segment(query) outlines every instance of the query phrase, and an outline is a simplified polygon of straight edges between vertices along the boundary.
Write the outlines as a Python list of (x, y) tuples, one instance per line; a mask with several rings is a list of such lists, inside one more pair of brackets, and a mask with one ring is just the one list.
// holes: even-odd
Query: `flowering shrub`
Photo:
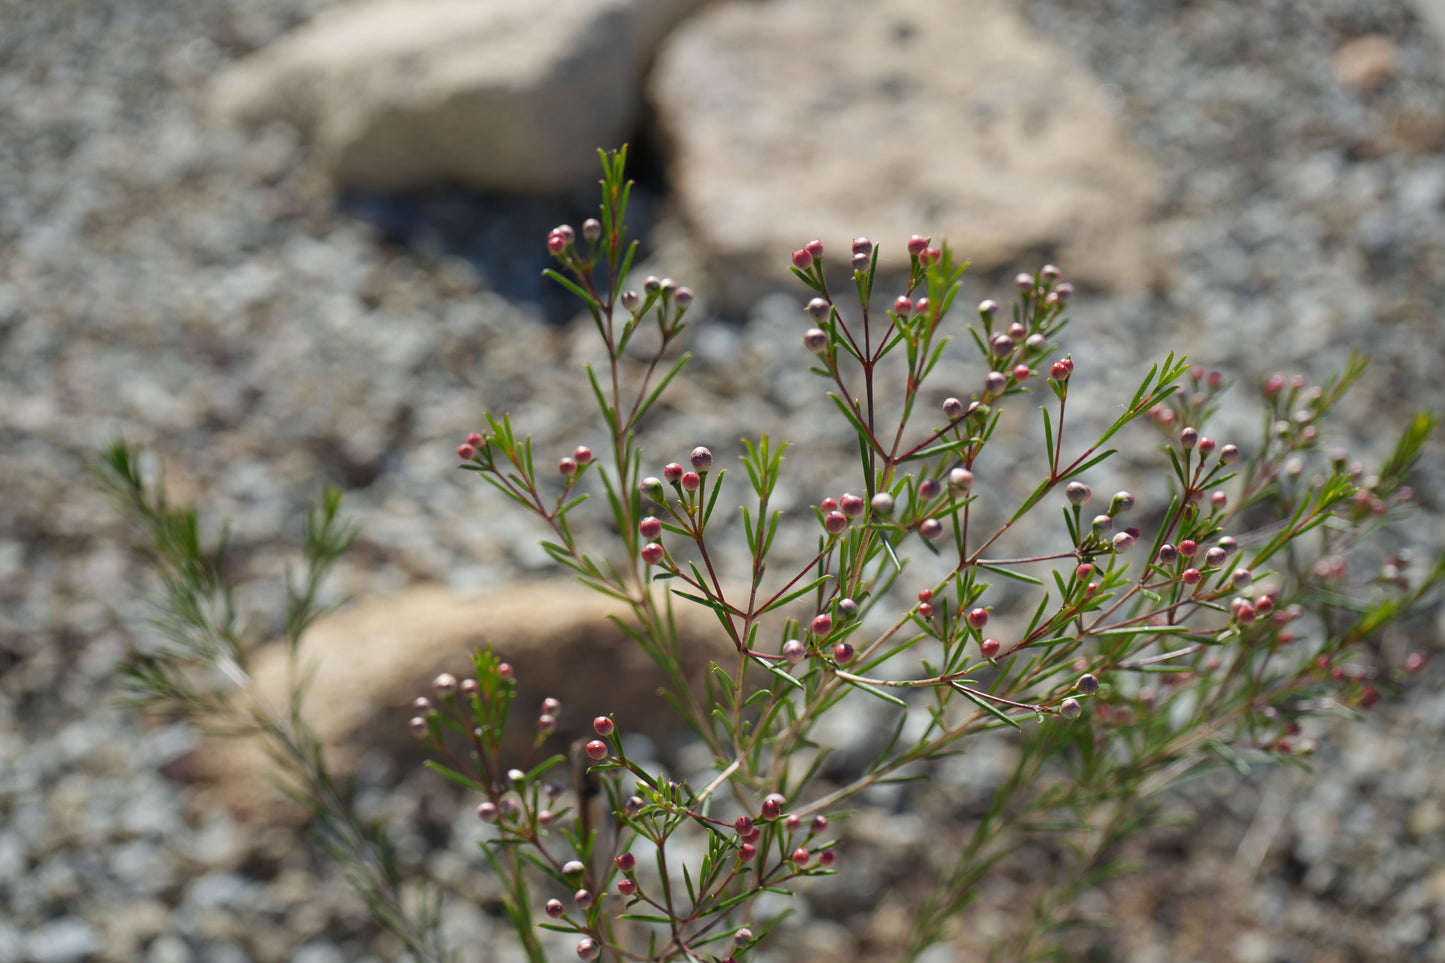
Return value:
[[(1076, 896), (1112, 872), (1115, 845), (1149, 824), (1161, 792), (1210, 764), (1303, 759), (1312, 750), (1300, 727), (1309, 714), (1366, 709), (1419, 658), (1397, 669), (1380, 662), (1371, 641), (1445, 577), (1445, 565), (1413, 573), (1399, 557), (1362, 581), (1348, 571), (1353, 546), (1410, 497), (1406, 477), (1436, 419), (1423, 413), (1409, 419), (1392, 456), (1375, 473), (1320, 453), (1319, 425), (1364, 367), (1360, 360), (1320, 387), (1276, 376), (1263, 385), (1264, 431), (1254, 439), (1214, 439), (1206, 431), (1227, 382), (1171, 355), (1149, 369), (1098, 436), (1079, 440), (1068, 416), (1073, 385), (1094, 375), (1070, 359), (1065, 332), (1073, 288), (1053, 265), (1017, 277), (1010, 304), (984, 300), (970, 323), (956, 320), (962, 262), (927, 237), (908, 239), (908, 277), (878, 305), (879, 247), (865, 237), (853, 241), (842, 292), (819, 240), (792, 253), (792, 272), (809, 290), (799, 348), (859, 449), (856, 476), (813, 480), (816, 504), (801, 514), (778, 502), (785, 444), (765, 437), (743, 441), (741, 479), (705, 446), (674, 462), (654, 458), (639, 442), (647, 414), (686, 368), (677, 352), (694, 294), (666, 278), (631, 283), (624, 151), (604, 155), (600, 216), (550, 232), (551, 276), (590, 311), (600, 343), (599, 361), (584, 372), (605, 438), (542, 461), (506, 416), (491, 416), (456, 450), (462, 465), (536, 518), (546, 552), (580, 581), (619, 602), (629, 634), (658, 666), (670, 701), (715, 762), (705, 784), (674, 781), (631, 758), (614, 715), (597, 716), (575, 767), (551, 746), (560, 704), (549, 698), (528, 721), (533, 753), (509, 759), (515, 668), (482, 650), (462, 678), (443, 673), (415, 703), (410, 729), (436, 756), (430, 766), (474, 795), (477, 817), (489, 828), (482, 849), (506, 887), (506, 910), (530, 960), (547, 959), (539, 928), (568, 934), (581, 960), (742, 960), (781, 918), (759, 911), (763, 893), (791, 893), (801, 879), (847, 871), (845, 803), (870, 786), (914, 778), (976, 739), (1012, 738), (1014, 765), (918, 912), (903, 958), (949, 937), (949, 921), (979, 894), (978, 882), (1046, 830), (1063, 852), (1042, 896), (998, 956), (1017, 960), (1047, 953)], [(356, 879), (382, 918), (419, 958), (440, 958), (446, 950), (404, 897), (402, 881), (333, 791), (296, 700), (291, 719), (250, 718), (253, 730), (280, 744), (336, 852), (360, 866)], [(148, 495), (126, 449), (116, 447), (107, 472), (153, 535), (183, 616), (210, 610), (187, 593), (224, 594), (193, 531)], [(872, 759), (840, 778), (821, 779), (827, 720), (863, 699), (879, 704), (888, 728)], [(1128, 491), (1096, 496), (1089, 483), (1123, 437), (1152, 436), (1173, 493), (1148, 503)], [(127, 678), (143, 701), (186, 707), (194, 717), (234, 711), (185, 682), (183, 660), (163, 656), (140, 662)], [(982, 480), (1003, 411), (1038, 407), (1038, 459), (1005, 487)], [(311, 525), (312, 573), (293, 594), (295, 638), (313, 616), (314, 584), (347, 540), (332, 498)], [(702, 680), (686, 671), (673, 608), (700, 605), (716, 617), (716, 643)], [(245, 663), (233, 633), (174, 633), (191, 661)], [(938, 406), (929, 403), (941, 358), (971, 351), (978, 376)], [(793, 565), (774, 557), (781, 526), (811, 526), (816, 549)], [(601, 501), (611, 525), (572, 525)], [(1011, 555), (1010, 546), (1040, 538), (1051, 548)]]

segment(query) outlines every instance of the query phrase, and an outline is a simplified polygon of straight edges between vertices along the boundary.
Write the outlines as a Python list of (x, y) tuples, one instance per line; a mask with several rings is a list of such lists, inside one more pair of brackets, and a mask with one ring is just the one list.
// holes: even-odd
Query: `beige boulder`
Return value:
[[(303, 710), (336, 774), (350, 774), (364, 751), (379, 749), (397, 754), (418, 752), (406, 731), (413, 698), (431, 694), (430, 682), (439, 672), (468, 676), (472, 651), (487, 644), (515, 667), (519, 694), (512, 706), (510, 734), (517, 738), (518, 757), (529, 747), (541, 700), (549, 695), (563, 702), (554, 743), (558, 752), (589, 729), (594, 715), (612, 713), (623, 730), (661, 736), (682, 726), (675, 712), (658, 693), (665, 683), (659, 669), (611, 619), (627, 608), (572, 581), (562, 579), (509, 586), (487, 594), (462, 596), (441, 585), (420, 584), (390, 596), (354, 602), (317, 622), (303, 638), (299, 663), (313, 673)], [(212, 783), (224, 804), (238, 813), (278, 818), (283, 798), (272, 784), (273, 765), (256, 742), (240, 739), (212, 739), (190, 759), (197, 776)], [(694, 677), (707, 662), (732, 652), (712, 614), (689, 602), (674, 605), (685, 663)], [(251, 662), (251, 694), (272, 713), (284, 714), (293, 680), (284, 646), (275, 642), (255, 654)]]
[(597, 175), (596, 148), (616, 146), (633, 132), (641, 104), (642, 75), (661, 36), (699, 0), (364, 0), (331, 8), (300, 29), (221, 74), (208, 94), (208, 111), (218, 122), (256, 124), (279, 119), (293, 123), (310, 136), (335, 178), (344, 185), (372, 189), (402, 189), (448, 180), (481, 189), (544, 193), (566, 192), (593, 184)]
[(1011, 4), (997, 0), (892, 0), (771, 0), (716, 4), (681, 26), (666, 40), (648, 86), (671, 159), (671, 176), (682, 210), (715, 262), (755, 278), (784, 277), (790, 252), (816, 236), (846, 265), (847, 241), (860, 234), (881, 242), (885, 268), (906, 266), (905, 240), (912, 232), (947, 238), (960, 255), (985, 268), (1010, 265), (1028, 251), (1057, 256), (1071, 277), (1110, 286), (1135, 286), (1152, 276), (1146, 225), (1158, 192), (1156, 171), (1120, 128), (1099, 80), (1029, 28)]

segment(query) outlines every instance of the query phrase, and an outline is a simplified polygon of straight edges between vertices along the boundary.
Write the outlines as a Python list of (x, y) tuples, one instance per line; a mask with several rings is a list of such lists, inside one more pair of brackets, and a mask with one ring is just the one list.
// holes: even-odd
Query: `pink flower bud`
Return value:
[(799, 867), (806, 866), (810, 859), (810, 855), (806, 848), (799, 847), (790, 854), (790, 860)]
[(862, 497), (852, 493), (845, 493), (840, 500), (840, 509), (847, 518), (855, 518), (862, 514), (865, 508), (865, 503)]
[(585, 871), (585, 866), (581, 861), (573, 859), (564, 863), (562, 870), (564, 876), (571, 877), (580, 877)]
[(845, 665), (851, 662), (856, 654), (853, 646), (846, 642), (839, 642), (834, 645), (833, 654), (835, 661), (840, 665)]
[(1040, 276), (1045, 282), (1052, 283), (1058, 280), (1061, 275), (1060, 269), (1056, 266), (1052, 264), (1047, 264), (1040, 270)]
[(956, 492), (965, 493), (971, 490), (974, 482), (974, 477), (972, 472), (964, 468), (954, 468), (949, 475), (949, 488)]
[(851, 266), (856, 274), (865, 274), (871, 269), (872, 261), (869, 255), (860, 253), (852, 255)]
[(902, 317), (907, 317), (913, 309), (913, 302), (908, 296), (900, 296), (895, 299), (893, 306), (893, 312)]
[(1032, 276), (1026, 273), (1018, 273), (1015, 278), (1015, 284), (1020, 293), (1026, 294), (1032, 291), (1034, 284), (1034, 280)]
[(853, 254), (871, 255), (874, 248), (873, 242), (864, 235), (854, 239), (852, 243), (852, 250)]
[(694, 469), (699, 472), (706, 472), (712, 467), (713, 461), (713, 456), (710, 450), (705, 447), (700, 446), (693, 449), (690, 455), (690, 461)]
[(564, 915), (565, 909), (561, 901), (554, 898), (548, 900), (545, 905), (545, 911), (548, 916), (555, 919)]
[(1186, 450), (1190, 450), (1194, 448), (1199, 440), (1199, 435), (1197, 429), (1187, 426), (1181, 430), (1179, 437), (1182, 447)]
[(919, 299), (914, 306), (917, 316), (928, 317), (931, 307), (931, 301), (926, 297)]
[(419, 713), (426, 713), (431, 711), (433, 707), (431, 702), (426, 696), (419, 696), (412, 702), (412, 708)]
[(818, 854), (818, 862), (821, 867), (829, 867), (833, 866), (837, 859), (836, 850), (830, 848)]
[(1252, 602), (1244, 601), (1235, 613), (1236, 620), (1242, 624), (1251, 624), (1256, 620), (1257, 614)]
[(1074, 294), (1074, 286), (1068, 282), (1064, 282), (1055, 289), (1054, 294), (1057, 298), (1059, 303), (1066, 303)]
[(1184, 583), (1188, 585), (1196, 585), (1202, 580), (1202, 574), (1199, 569), (1193, 568), (1188, 568), (1183, 572), (1181, 577)]
[(752, 832), (754, 828), (754, 824), (752, 819), (746, 816), (740, 816), (735, 821), (733, 825), (737, 833), (741, 836), (746, 836)]
[(665, 481), (671, 484), (675, 484), (680, 481), (685, 470), (680, 463), (669, 463), (663, 468)]
[(689, 471), (683, 474), (681, 480), (681, 486), (686, 491), (695, 491), (700, 487), (701, 481), (701, 477), (697, 472)]
[(992, 638), (984, 638), (980, 644), (980, 650), (983, 657), (989, 659), (995, 658), (999, 653), (1001, 649), (1001, 644), (999, 640)]
[(1082, 707), (1076, 698), (1069, 697), (1063, 700), (1060, 704), (1059, 711), (1062, 716), (1067, 719), (1077, 719), (1082, 712)]
[(565, 476), (571, 476), (576, 473), (578, 466), (574, 458), (570, 457), (564, 457), (559, 460), (558, 465), (559, 473)]
[(555, 731), (557, 726), (557, 721), (554, 715), (547, 713), (543, 713), (538, 716), (537, 725), (539, 732), (545, 735), (549, 735)]
[(1227, 558), (1227, 554), (1223, 548), (1215, 547), (1208, 550), (1205, 559), (1206, 568), (1218, 568), (1223, 565)]
[(873, 511), (880, 516), (887, 516), (891, 514), (894, 508), (894, 500), (892, 494), (885, 492), (877, 492), (871, 500), (871, 507)]
[(554, 232), (547, 237), (547, 249), (552, 255), (557, 256), (561, 255), (566, 250), (567, 242), (558, 234)]
[(931, 541), (939, 539), (944, 533), (944, 528), (941, 522), (936, 518), (927, 518), (919, 526), (920, 535), (926, 539)]
[(1007, 387), (1007, 376), (998, 371), (990, 371), (985, 378), (985, 393), (988, 395), (997, 395), (1002, 393)]
[(927, 249), (929, 239), (917, 234), (913, 234), (910, 238), (907, 244), (907, 249), (911, 256), (916, 257), (920, 255)]
[(620, 895), (629, 897), (635, 895), (638, 889), (637, 884), (634, 880), (625, 878), (617, 882), (617, 889)]
[(692, 305), (694, 298), (694, 292), (689, 287), (683, 286), (677, 288), (673, 296), (674, 304), (680, 309), (684, 310)]
[(468, 435), (466, 441), (469, 444), (475, 447), (479, 447), (483, 444), (484, 440), (483, 436), (479, 433), (473, 432)]
[(929, 478), (921, 482), (918, 487), (918, 497), (924, 501), (930, 501), (938, 497), (942, 491), (942, 484), (936, 479)]
[(981, 607), (970, 610), (967, 616), (967, 622), (969, 626), (976, 630), (980, 630), (985, 627), (989, 620), (989, 612), (985, 609)]
[(1263, 386), (1263, 393), (1268, 397), (1274, 397), (1283, 389), (1285, 382), (1284, 375), (1276, 373), (1268, 377)]
[(1068, 359), (1062, 359), (1052, 363), (1050, 370), (1050, 374), (1053, 380), (1062, 382), (1068, 379), (1072, 373), (1072, 369), (1070, 365), (1066, 363)]
[(510, 680), (514, 678), (514, 668), (510, 663), (504, 662), (499, 662), (496, 669), (499, 679), (506, 681)]
[(577, 944), (576, 951), (577, 955), (580, 959), (589, 963), (598, 959), (601, 953), (602, 947), (593, 939), (589, 937), (583, 939)]
[(922, 619), (927, 620), (931, 619), (934, 613), (934, 606), (928, 602), (922, 602), (915, 608), (918, 614)]
[(826, 636), (831, 632), (832, 626), (832, 618), (826, 613), (820, 613), (811, 621), (810, 630), (815, 636)]
[(757, 856), (757, 848), (752, 843), (744, 843), (738, 847), (738, 858), (744, 862), (749, 862)]
[(464, 461), (470, 461), (476, 456), (476, 448), (470, 444), (462, 444), (456, 449), (456, 453), (459, 458)]
[(639, 526), (639, 532), (642, 537), (649, 540), (655, 540), (660, 537), (663, 531), (663, 526), (661, 521), (655, 516), (647, 516), (640, 521)]
[(1076, 581), (1085, 582), (1091, 578), (1094, 571), (1094, 566), (1089, 563), (1082, 563), (1076, 567), (1074, 575)]
[(587, 218), (582, 225), (582, 234), (587, 240), (595, 242), (601, 237), (602, 231), (602, 225), (596, 218)]
[(593, 897), (590, 891), (584, 888), (576, 891), (574, 895), (574, 901), (579, 908), (586, 909), (592, 905), (593, 901)]
[(789, 814), (784, 821), (784, 828), (789, 833), (796, 833), (801, 827), (801, 818), (795, 814)]
[(479, 819), (486, 823), (494, 823), (498, 817), (498, 810), (496, 805), (490, 801), (484, 801), (476, 807), (476, 813)]
[(765, 821), (772, 821), (778, 819), (786, 802), (785, 797), (778, 793), (773, 793), (766, 796), (761, 806), (761, 818)]
[(426, 719), (421, 716), (414, 716), (409, 721), (408, 725), (410, 731), (415, 738), (425, 738), (429, 733), (429, 726)]
[(644, 281), (644, 291), (649, 295), (658, 293), (662, 288), (663, 283), (661, 279), (654, 275), (648, 275)]
[(1119, 532), (1113, 536), (1112, 543), (1113, 548), (1116, 553), (1121, 554), (1129, 552), (1134, 546), (1137, 538), (1128, 532)]
[(942, 406), (943, 415), (951, 420), (955, 420), (962, 416), (964, 412), (964, 406), (962, 400), (951, 396), (945, 400)]
[(589, 758), (595, 761), (600, 761), (606, 758), (609, 752), (607, 744), (600, 740), (593, 740), (586, 743), (585, 750)]
[(1021, 364), (1014, 367), (1012, 374), (1015, 381), (1021, 383), (1025, 381), (1031, 376), (1032, 372), (1030, 368), (1026, 365)]
[(594, 718), (593, 725), (594, 730), (599, 736), (606, 737), (611, 735), (615, 730), (615, 723), (609, 716), (598, 716)]
[(1216, 444), (1212, 438), (1206, 437), (1200, 437), (1198, 444), (1198, 449), (1202, 455), (1208, 456), (1215, 450)]
[(828, 334), (820, 328), (811, 328), (806, 331), (802, 340), (804, 345), (808, 351), (817, 354), (823, 353), (828, 348)]
[(437, 694), (444, 697), (451, 696), (457, 690), (457, 681), (456, 677), (449, 673), (440, 673), (433, 681), (433, 687)]
[(806, 656), (806, 647), (802, 641), (795, 639), (786, 640), (781, 649), (781, 654), (786, 661), (792, 664), (798, 664), (802, 662)]
[(629, 290), (622, 293), (620, 297), (620, 302), (625, 311), (635, 312), (641, 303), (641, 298), (636, 291)]
[(822, 321), (828, 317), (831, 310), (831, 306), (828, 301), (819, 297), (815, 297), (809, 301), (805, 308), (808, 314), (816, 321)]
[(813, 256), (805, 249), (800, 249), (792, 253), (792, 264), (797, 268), (801, 270), (806, 270), (813, 264)]
[(663, 548), (659, 543), (653, 542), (649, 542), (641, 549), (641, 557), (645, 564), (650, 565), (658, 565), (664, 560), (664, 552)]
[(1013, 351), (1015, 341), (1006, 334), (1000, 333), (992, 336), (990, 340), (990, 350), (994, 357), (1005, 357)]
[(1178, 546), (1178, 550), (1180, 555), (1186, 558), (1191, 558), (1197, 553), (1198, 547), (1197, 542), (1191, 539), (1187, 539), (1180, 542)]
[(807, 243), (803, 248), (815, 259), (822, 258), (824, 251), (823, 243), (819, 240), (815, 239)]

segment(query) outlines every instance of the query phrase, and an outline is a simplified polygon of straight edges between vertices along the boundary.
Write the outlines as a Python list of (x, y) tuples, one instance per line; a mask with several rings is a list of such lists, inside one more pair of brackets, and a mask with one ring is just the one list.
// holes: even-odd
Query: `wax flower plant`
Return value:
[[(831, 249), (814, 240), (792, 254), (792, 273), (812, 292), (799, 323), (798, 364), (810, 364), (859, 453), (855, 476), (818, 480), (809, 512), (778, 503), (785, 446), (765, 437), (743, 441), (738, 473), (702, 445), (672, 458), (643, 448), (639, 429), (689, 360), (676, 354), (694, 296), (669, 279), (631, 280), (624, 150), (604, 154), (600, 216), (550, 232), (551, 278), (578, 297), (595, 322), (601, 357), (585, 374), (600, 416), (599, 436), (542, 459), (506, 416), (490, 416), (457, 450), (461, 463), (536, 518), (546, 552), (583, 583), (617, 601), (627, 632), (657, 665), (664, 694), (715, 761), (708, 779), (673, 781), (630, 758), (617, 717), (598, 715), (574, 765), (551, 745), (561, 705), (549, 698), (528, 721), (534, 752), (514, 759), (504, 738), (520, 666), (480, 650), (466, 673), (440, 675), (415, 704), (410, 729), (436, 755), (429, 765), (473, 794), (508, 915), (530, 960), (547, 959), (538, 928), (565, 933), (581, 960), (745, 960), (781, 918), (778, 899), (807, 878), (847, 872), (847, 801), (874, 785), (913, 780), (980, 739), (1011, 739), (1013, 764), (966, 826), (943, 828), (950, 857), (927, 868), (936, 878), (896, 956), (909, 959), (950, 936), (952, 922), (1025, 844), (1051, 846), (1050, 870), (1018, 913), (1019, 931), (992, 949), (999, 960), (1049, 955), (1080, 894), (1118, 870), (1117, 843), (1155, 821), (1164, 791), (1214, 763), (1299, 762), (1310, 754), (1306, 716), (1367, 709), (1422, 660), (1379, 644), (1386, 626), (1425, 599), (1445, 570), (1394, 556), (1360, 578), (1351, 572), (1352, 548), (1410, 498), (1406, 477), (1437, 419), (1424, 413), (1410, 418), (1392, 455), (1375, 472), (1321, 452), (1320, 424), (1364, 366), (1359, 360), (1323, 386), (1275, 377), (1263, 386), (1263, 431), (1253, 439), (1211, 438), (1206, 425), (1228, 384), (1172, 355), (1147, 370), (1100, 432), (1078, 440), (1070, 388), (1096, 374), (1074, 364), (1064, 335), (1073, 288), (1053, 265), (1017, 277), (1011, 304), (983, 301), (967, 320), (955, 304), (964, 267), (942, 243), (910, 237), (908, 276), (879, 303), (879, 246), (859, 237), (844, 257), (849, 284), (835, 291)], [(1154, 451), (1173, 493), (1149, 500), (1089, 488), (1125, 435)], [(825, 770), (828, 719), (866, 701), (882, 723), (871, 761)], [(1038, 457), (1003, 486), (987, 484), (989, 449), (1006, 410), (1037, 425)], [(678, 605), (703, 606), (717, 623), (705, 673), (690, 675), (675, 611)], [(418, 959), (437, 955), (382, 874), (360, 877)], [(817, 540), (808, 558), (769, 564), (781, 526), (807, 526)], [(972, 385), (933, 385), (946, 351), (973, 357)], [(1013, 557), (1005, 551), (1024, 528), (1049, 539), (1050, 550)], [(600, 503), (611, 524), (573, 525)]]

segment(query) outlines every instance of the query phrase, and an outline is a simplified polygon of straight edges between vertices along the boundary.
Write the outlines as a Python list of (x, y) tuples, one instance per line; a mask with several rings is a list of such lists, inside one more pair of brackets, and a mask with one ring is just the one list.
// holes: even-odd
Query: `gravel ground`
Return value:
[[(586, 334), (533, 285), (541, 236), (564, 215), (556, 205), (478, 198), (336, 199), (290, 130), (277, 127), (244, 136), (205, 129), (197, 100), (208, 76), (312, 15), (326, 0), (0, 1), (0, 492), (0, 961), (366, 960), (396, 956), (342, 882), (285, 832), (237, 824), (183, 779), (191, 736), (108, 708), (113, 669), (148, 628), (125, 535), (84, 469), (95, 447), (120, 432), (166, 457), (171, 488), (233, 519), (239, 572), (255, 578), (262, 612), (304, 506), (325, 479), (343, 485), (364, 537), (334, 591), (374, 593), (425, 577), (476, 589), (543, 568), (523, 525), (478, 511), (475, 491), (455, 483), (449, 451), (481, 410), (509, 410), (540, 437), (574, 438), (584, 425), (559, 390)], [(1440, 307), (1445, 291), (1445, 57), (1403, 4), (1381, 0), (1027, 1), (1026, 15), (1111, 84), (1122, 121), (1163, 169), (1168, 199), (1158, 234), (1170, 268), (1155, 290), (1126, 296), (1082, 291), (1075, 356), (1086, 369), (1134, 363), (1173, 347), (1251, 380), (1276, 367), (1322, 375), (1358, 346), (1377, 357), (1340, 440), (1365, 457), (1382, 454), (1387, 425), (1410, 406), (1445, 408)], [(1193, 798), (1206, 817), (1194, 831), (1154, 838), (1140, 855), (1168, 869), (1096, 894), (1130, 923), (1099, 939), (1080, 937), (1092, 960), (1149, 961), (1445, 960), (1445, 701), (1436, 664), (1396, 704), (1325, 736), (1315, 775), (1277, 774), (1201, 784)], [(789, 360), (798, 300), (794, 293), (698, 335), (702, 385), (661, 420), (661, 450), (734, 435), (739, 424), (822, 434), (824, 422), (795, 411), (809, 384)], [(1399, 51), (1396, 77), (1370, 94), (1342, 85), (1331, 66), (1338, 45), (1368, 32), (1391, 36)], [(401, 781), (378, 759), (361, 778), (365, 806), (446, 830), (415, 778)], [(1441, 544), (1440, 447), (1429, 452), (1411, 541), (1427, 556)], [(511, 959), (486, 939), (502, 923), (485, 912), (485, 882), (449, 922), (486, 959)], [(853, 952), (850, 933), (814, 919), (770, 958), (788, 959), (790, 945), (841, 958)], [(446, 878), (468, 873), (464, 849), (427, 855), (427, 837), (412, 830), (402, 848)], [(662, 205), (657, 258), (678, 276), (689, 252)], [(872, 898), (859, 884), (842, 884), (846, 907)], [(1422, 623), (1411, 645), (1434, 645), (1434, 627)], [(928, 843), (906, 819), (887, 830)]]

